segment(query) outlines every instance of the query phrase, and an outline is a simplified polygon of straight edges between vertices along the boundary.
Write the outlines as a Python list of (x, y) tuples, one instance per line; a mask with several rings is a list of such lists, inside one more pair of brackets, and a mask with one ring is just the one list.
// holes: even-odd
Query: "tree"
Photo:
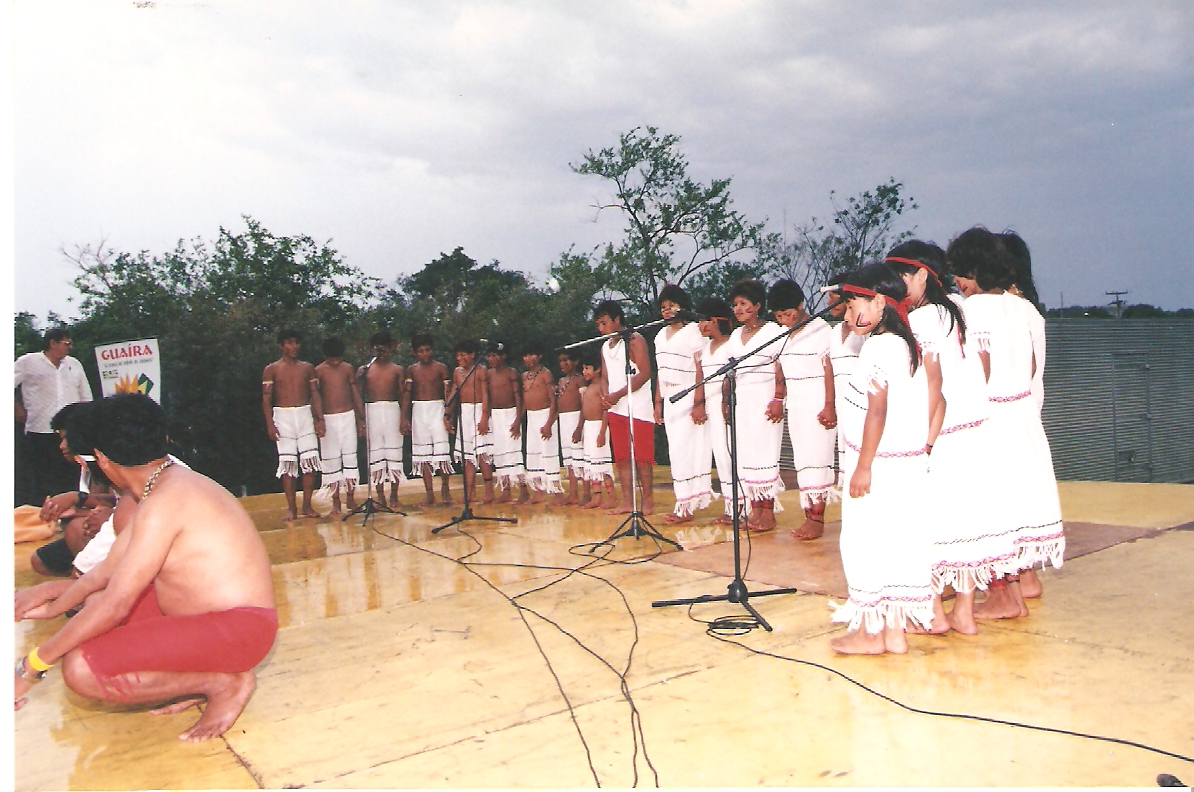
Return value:
[(714, 179), (707, 185), (695, 181), (688, 175), (689, 163), (679, 148), (680, 137), (660, 134), (656, 127), (637, 127), (621, 135), (618, 147), (587, 152), (581, 163), (570, 165), (573, 171), (582, 175), (595, 175), (612, 182), (613, 198), (596, 204), (597, 212), (616, 208), (625, 218), (624, 240), (606, 245), (600, 261), (610, 275), (609, 289), (633, 301), (640, 312), (651, 313), (663, 284), (670, 283), (682, 284), (704, 269), (717, 264), (751, 258), (758, 251), (774, 246), (779, 240), (764, 234), (765, 221), (754, 225), (733, 208), (729, 190), (731, 179)]
[(795, 227), (795, 241), (782, 245), (772, 253), (773, 270), (776, 274), (797, 281), (809, 296), (809, 308), (819, 307), (821, 296), (817, 290), (836, 274), (854, 269), (871, 260), (882, 257), (890, 248), (912, 237), (915, 228), (897, 233), (894, 226), (904, 213), (919, 208), (914, 199), (902, 197), (903, 184), (892, 178), (885, 183), (847, 199), (844, 207), (838, 203), (835, 190), (830, 192), (830, 204), (833, 210), (829, 221), (823, 221), (814, 216), (807, 222)]

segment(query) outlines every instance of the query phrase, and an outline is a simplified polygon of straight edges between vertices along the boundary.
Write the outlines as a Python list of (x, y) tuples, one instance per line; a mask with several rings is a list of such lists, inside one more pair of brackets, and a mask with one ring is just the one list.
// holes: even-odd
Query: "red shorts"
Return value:
[[(628, 462), (630, 458), (630, 423), (628, 417), (611, 412), (608, 412), (609, 436), (614, 463)], [(654, 464), (654, 445), (655, 423), (634, 419), (634, 454), (636, 463)]]
[(273, 608), (245, 607), (203, 614), (166, 616), (160, 610), (152, 584), (143, 593), (121, 625), (80, 645), (84, 657), (95, 676), (103, 683), (130, 672), (145, 671), (241, 673), (250, 670), (263, 660), (273, 646), (278, 627), (277, 611)]

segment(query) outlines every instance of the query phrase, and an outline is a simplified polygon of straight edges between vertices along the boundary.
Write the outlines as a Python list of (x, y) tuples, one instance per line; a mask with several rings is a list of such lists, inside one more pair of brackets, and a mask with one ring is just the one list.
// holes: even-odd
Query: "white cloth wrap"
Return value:
[(403, 439), (400, 433), (401, 405), (396, 401), (379, 401), (365, 403), (368, 441), (369, 471), (371, 483), (375, 485), (387, 482), (401, 482), (405, 480), (402, 461), (403, 449)]
[(356, 412), (352, 411), (324, 415), (325, 429), (324, 437), (319, 439), (322, 477), (322, 489), (330, 493), (339, 490), (342, 484), (353, 488), (359, 481), (359, 473), (357, 447), (358, 442)]
[(320, 465), (320, 453), (310, 405), (304, 405), (293, 407), (273, 407), (272, 417), (278, 433), (277, 448), (279, 459), (279, 465), (276, 473), (277, 477), (289, 476), (297, 478), (304, 473), (319, 471)]
[(509, 489), (522, 481), (524, 473), (522, 454), (522, 446), (521, 427), (519, 436), (515, 437), (511, 435), (511, 429), (518, 417), (517, 408), (491, 408), (490, 431), (494, 477), (498, 486), (503, 489)]
[(584, 453), (583, 438), (578, 442), (574, 442), (575, 430), (582, 424), (581, 411), (573, 411), (560, 413), (558, 417), (561, 470), (570, 470), (575, 477), (582, 478), (584, 474)]
[(551, 414), (550, 408), (526, 412), (526, 447), (524, 480), (529, 488), (550, 494), (561, 492), (560, 479), (560, 462), (555, 423), (551, 424), (551, 435), (547, 438), (542, 437), (541, 430)]
[(802, 508), (807, 509), (815, 505), (838, 499), (834, 453), (837, 435), (836, 428), (825, 428), (817, 418), (825, 406), (825, 363), (830, 354), (830, 339), (834, 330), (818, 316), (793, 336), (782, 342), (779, 358), (786, 384), (786, 418)]
[(412, 438), (412, 468), (415, 475), (421, 475), (427, 470), (442, 472), (448, 474), (452, 474), (450, 438), (444, 420), (445, 405), (442, 399), (413, 401), (411, 426)]
[(598, 446), (598, 441), (603, 421), (596, 419), (584, 421), (583, 437), (584, 451), (584, 475), (587, 481), (599, 482), (608, 477), (612, 479), (613, 473), (612, 453), (607, 435), (604, 445)]

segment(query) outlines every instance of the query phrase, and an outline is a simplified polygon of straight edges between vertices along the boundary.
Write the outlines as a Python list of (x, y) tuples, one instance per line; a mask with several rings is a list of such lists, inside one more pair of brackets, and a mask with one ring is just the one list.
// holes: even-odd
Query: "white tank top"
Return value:
[[(613, 393), (627, 386), (626, 373), (626, 343), (620, 338), (605, 342), (602, 346), (603, 363), (609, 385), (609, 392)], [(610, 408), (609, 412), (627, 417), (631, 408), (635, 420), (654, 422), (654, 409), (650, 381), (648, 380), (641, 388), (630, 393), (630, 398), (623, 397)], [(639, 372), (632, 360), (631, 365), (631, 377)], [(610, 347), (615, 340), (618, 345)]]

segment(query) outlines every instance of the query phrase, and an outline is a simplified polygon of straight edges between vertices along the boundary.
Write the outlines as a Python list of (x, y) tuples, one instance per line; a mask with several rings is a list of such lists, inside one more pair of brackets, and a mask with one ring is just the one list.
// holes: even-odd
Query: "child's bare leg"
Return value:
[(450, 505), (454, 503), (450, 489), (450, 478), (448, 473), (441, 470), (439, 474), (441, 481), (441, 500), (443, 504)]
[(884, 629), (882, 633), (886, 653), (902, 654), (906, 654), (908, 650), (908, 646), (904, 629), (900, 626), (890, 627)]
[(943, 606), (941, 596), (935, 594), (933, 598), (933, 615), (930, 629), (926, 630), (918, 623), (911, 619), (907, 620), (906, 632), (916, 634), (928, 634), (941, 635), (949, 632), (951, 625), (946, 616)]
[(430, 506), (435, 504), (433, 482), (433, 472), (430, 464), (424, 462), (423, 466), (422, 475), (425, 491), (424, 504)]
[(287, 505), (288, 515), (282, 521), (287, 522), (297, 519), (296, 490), (296, 481), (295, 477), (285, 475), (281, 477), (281, 482)]
[(647, 515), (654, 513), (655, 508), (653, 490), (653, 463), (647, 462), (637, 462), (636, 466), (638, 470), (639, 478), (642, 489), (642, 514)]
[(389, 505), (391, 509), (398, 510), (401, 506), (398, 496), (398, 481), (391, 481)]
[(524, 477), (519, 483), (519, 496), (514, 505), (524, 505), (528, 503), (530, 494)]
[(886, 650), (885, 637), (885, 632), (869, 633), (862, 628), (837, 638), (831, 639), (830, 645), (833, 650), (841, 654), (852, 654), (875, 655), (883, 654)]
[(631, 513), (632, 509), (632, 489), (633, 483), (631, 479), (631, 470), (629, 460), (624, 460), (616, 463), (617, 476), (622, 490), (622, 496), (620, 502), (617, 506), (610, 509), (610, 514), (619, 513)]
[(347, 483), (346, 498), (346, 506), (349, 511), (353, 511), (356, 509), (355, 496), (355, 486), (350, 482)]
[(774, 514), (774, 501), (771, 499), (760, 499), (754, 503), (754, 507), (747, 527), (751, 530), (758, 532), (764, 532), (773, 530), (776, 526), (776, 522)]
[(1020, 572), (1020, 581), (1021, 593), (1024, 599), (1039, 598), (1043, 592), (1043, 588), (1039, 577), (1034, 569), (1030, 568)]
[(974, 613), (975, 591), (972, 587), (968, 592), (957, 591), (954, 598), (952, 609), (947, 617), (952, 629), (966, 635), (975, 635), (978, 631)]
[(465, 492), (469, 497), (470, 501), (474, 490), (476, 471), (475, 463), (469, 460), (465, 462), (464, 468), (463, 485)]
[(824, 529), (824, 522), (825, 502), (812, 503), (805, 511), (805, 520), (803, 524), (789, 533), (791, 537), (801, 540), (812, 540), (822, 537)]
[(499, 481), (497, 486), (500, 491), (494, 503), (502, 504), (511, 502), (513, 488), (513, 484), (508, 478), (505, 482)]
[(303, 474), (302, 479), (303, 498), (302, 507), (302, 517), (317, 518), (321, 516), (313, 507), (311, 502), (313, 496), (315, 476), (313, 472), (308, 472)]
[(592, 498), (592, 489), (591, 482), (586, 478), (582, 480), (581, 491), (581, 495), (579, 503), (581, 508), (588, 508)]
[(1019, 589), (1019, 581), (1012, 576), (1007, 576), (992, 582), (988, 590), (986, 600), (974, 607), (974, 617), (979, 620), (986, 620), (1015, 618), (1027, 616), (1028, 612)]
[(334, 516), (342, 514), (340, 492), (340, 486), (338, 483), (332, 490), (331, 496), (333, 508), (329, 513), (328, 516)]

